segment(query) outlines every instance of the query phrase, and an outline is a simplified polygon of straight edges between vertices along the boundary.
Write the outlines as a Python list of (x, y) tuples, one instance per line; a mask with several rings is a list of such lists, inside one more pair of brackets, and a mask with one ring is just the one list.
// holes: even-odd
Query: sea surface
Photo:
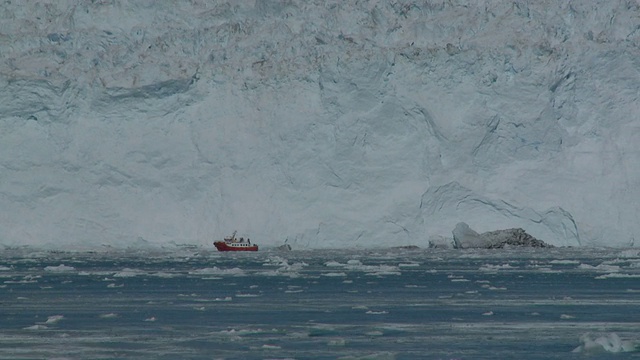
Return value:
[(577, 248), (484, 250), (395, 249), (280, 251), (270, 248), (256, 253), (218, 253), (214, 249), (180, 248), (173, 250), (146, 250), (66, 252), (17, 248), (0, 250), (0, 359), (523, 359), (640, 359), (640, 250)]

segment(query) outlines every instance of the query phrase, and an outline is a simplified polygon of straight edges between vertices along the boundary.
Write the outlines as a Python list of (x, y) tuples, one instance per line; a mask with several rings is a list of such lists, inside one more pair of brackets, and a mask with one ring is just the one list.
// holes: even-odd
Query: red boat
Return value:
[(252, 244), (249, 238), (245, 239), (241, 237), (238, 239), (236, 236), (237, 230), (232, 235), (224, 238), (224, 241), (216, 241), (212, 244), (214, 244), (218, 251), (258, 251), (258, 245)]

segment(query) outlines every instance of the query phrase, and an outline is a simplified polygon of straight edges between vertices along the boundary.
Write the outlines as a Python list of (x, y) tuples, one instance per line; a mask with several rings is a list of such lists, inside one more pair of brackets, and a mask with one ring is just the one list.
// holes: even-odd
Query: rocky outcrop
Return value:
[(472, 248), (498, 249), (508, 247), (532, 247), (537, 248), (554, 247), (526, 233), (523, 229), (519, 228), (492, 231), (479, 234), (473, 230), (465, 223), (462, 222), (457, 224), (453, 231), (454, 243), (454, 247), (459, 249)]

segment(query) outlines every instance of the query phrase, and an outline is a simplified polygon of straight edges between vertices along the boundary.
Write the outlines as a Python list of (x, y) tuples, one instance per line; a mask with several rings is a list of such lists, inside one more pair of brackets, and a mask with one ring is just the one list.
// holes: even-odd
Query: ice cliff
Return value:
[(461, 1), (457, 0), (343, 1), (308, 0), (268, 1), (41, 0), (4, 2), (0, 6), (0, 244), (66, 247), (83, 245), (208, 244), (236, 230), (263, 246), (287, 243), (301, 247), (428, 245), (429, 238), (448, 237), (457, 223), (463, 221), (479, 232), (518, 227), (552, 245), (633, 246), (640, 229), (640, 7), (639, 1)]

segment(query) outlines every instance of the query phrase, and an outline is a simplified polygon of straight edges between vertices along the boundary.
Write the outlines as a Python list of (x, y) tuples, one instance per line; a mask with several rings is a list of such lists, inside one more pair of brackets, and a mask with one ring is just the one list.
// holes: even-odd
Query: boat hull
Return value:
[(242, 243), (229, 243), (222, 241), (215, 241), (214, 244), (218, 251), (258, 251), (258, 246), (254, 244)]

